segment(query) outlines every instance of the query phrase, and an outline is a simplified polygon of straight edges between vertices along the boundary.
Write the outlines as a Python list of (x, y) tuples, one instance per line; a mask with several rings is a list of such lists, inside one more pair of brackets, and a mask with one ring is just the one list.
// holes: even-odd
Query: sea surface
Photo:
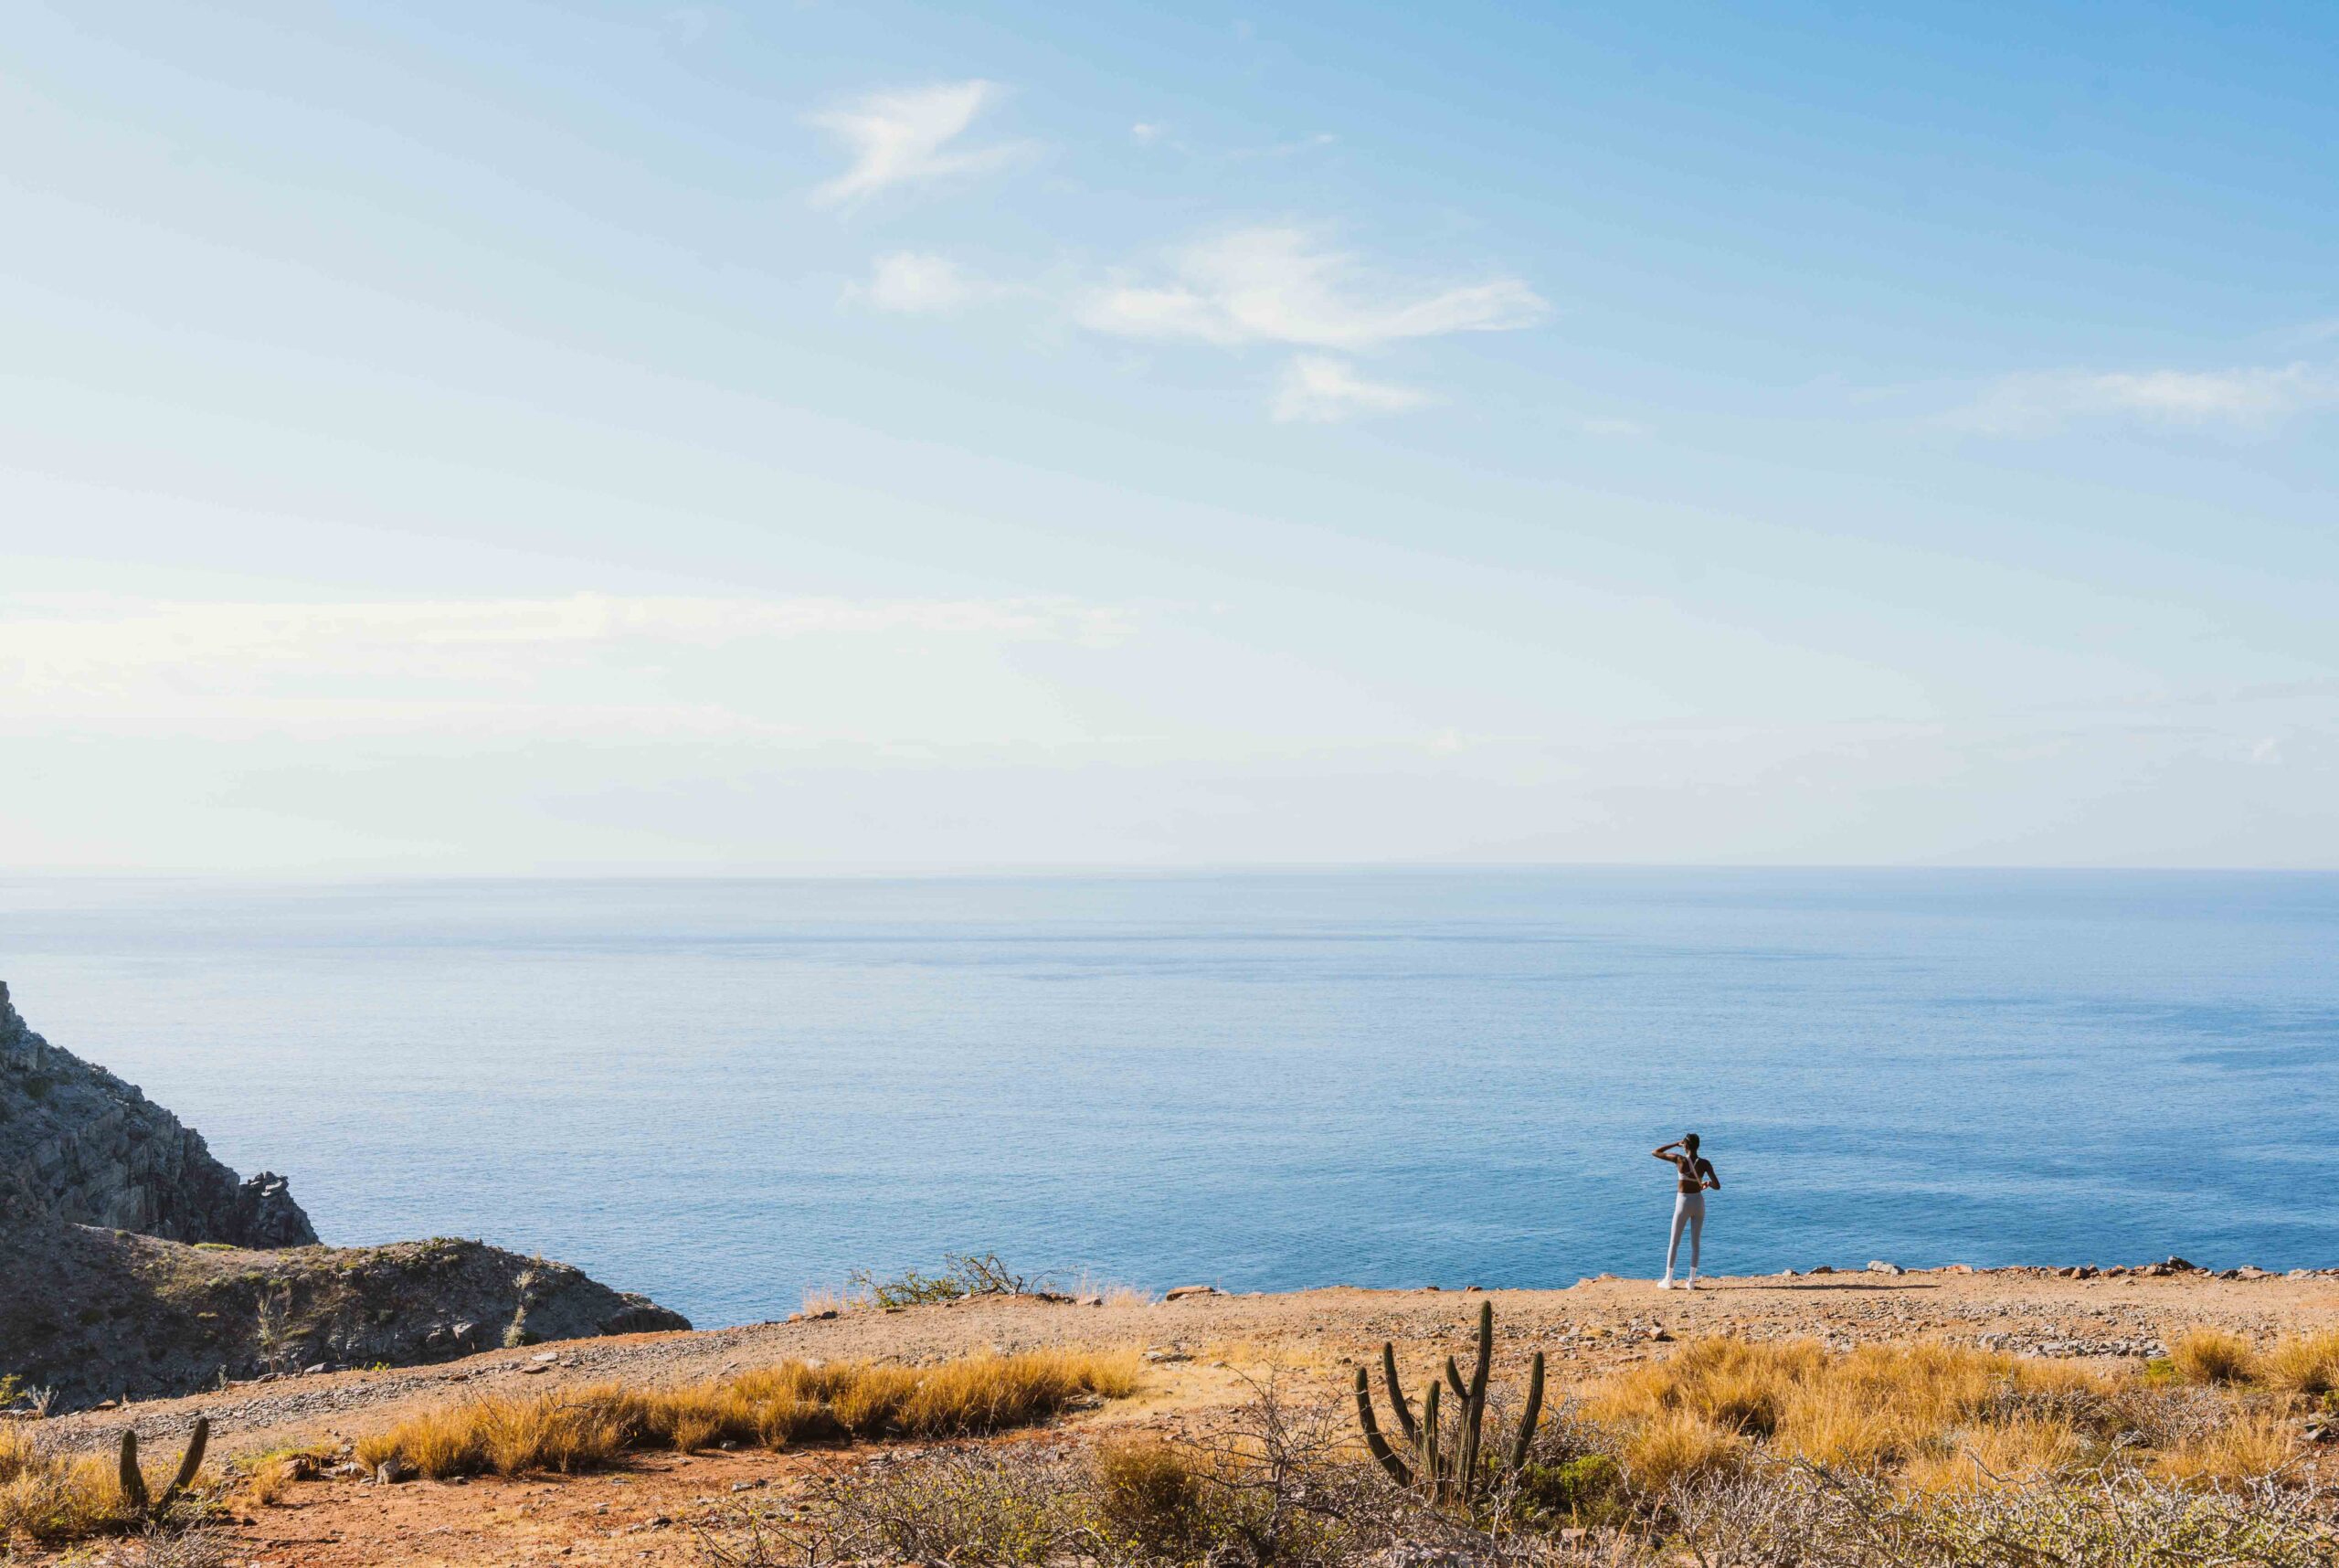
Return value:
[(1603, 1270), (1648, 1276), (1660, 1267), (1672, 1177), (1647, 1151), (1687, 1129), (1701, 1132), (1725, 1185), (1709, 1202), (1707, 1266), (1727, 1273), (1867, 1263), (2132, 1262), (2175, 1252), (2214, 1266), (2339, 1265), (2339, 877), (2326, 874), (1497, 870), (855, 880), (500, 881), (278, 886), (115, 879), (0, 880), (0, 971), (34, 1029), (143, 1086), (240, 1171), (279, 1170), (332, 1243), (467, 1234), (566, 1260), (714, 1325), (780, 1317), (854, 1268), (933, 1267), (947, 1251), (995, 1251), (1018, 1271), (1139, 1284), (1559, 1286)]

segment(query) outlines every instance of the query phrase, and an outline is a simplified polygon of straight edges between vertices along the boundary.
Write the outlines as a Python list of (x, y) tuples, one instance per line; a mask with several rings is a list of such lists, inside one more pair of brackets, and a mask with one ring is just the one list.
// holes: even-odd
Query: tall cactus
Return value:
[(135, 1429), (124, 1430), (120, 1445), (119, 1486), (125, 1504), (131, 1512), (143, 1517), (160, 1518), (194, 1482), (201, 1467), (210, 1428), (209, 1417), (198, 1417), (191, 1430), (189, 1443), (175, 1475), (159, 1500), (152, 1499), (139, 1459)]
[[(1389, 1397), (1412, 1464), (1386, 1439), (1374, 1413), (1368, 1373), (1361, 1365), (1354, 1369), (1353, 1385), (1360, 1426), (1369, 1452), (1399, 1486), (1411, 1488), (1419, 1479), (1436, 1499), (1455, 1499), (1466, 1504), (1486, 1480), (1479, 1459), (1493, 1347), (1492, 1301), (1481, 1302), (1476, 1349), (1471, 1374), (1466, 1381), (1454, 1357), (1445, 1358), (1443, 1382), (1434, 1376), (1425, 1389), (1420, 1418), (1417, 1423), (1399, 1383), (1393, 1342), (1384, 1342), (1381, 1361)], [(1527, 1399), (1511, 1447), (1501, 1462), (1512, 1475), (1524, 1467), (1541, 1410), (1546, 1372), (1544, 1354), (1539, 1350), (1531, 1359)], [(1456, 1433), (1451, 1446), (1442, 1436), (1441, 1393), (1448, 1390), (1455, 1399)]]

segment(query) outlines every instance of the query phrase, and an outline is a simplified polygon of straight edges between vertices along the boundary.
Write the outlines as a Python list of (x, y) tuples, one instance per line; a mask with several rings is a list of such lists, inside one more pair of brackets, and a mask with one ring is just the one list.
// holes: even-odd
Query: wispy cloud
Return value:
[(1292, 226), (1246, 228), (1186, 247), (1171, 259), (1169, 279), (1152, 281), (1122, 280), (1094, 291), (1079, 303), (1076, 319), (1095, 331), (1135, 338), (1194, 341), (1224, 346), (1265, 344), (1358, 351), (1408, 339), (1465, 332), (1512, 330), (1535, 324), (1550, 314), (1547, 303), (1523, 281), (1508, 277), (1423, 290), (1373, 278), (1349, 254), (1322, 248), (1310, 233)]
[(810, 116), (808, 121), (845, 144), (852, 160), (844, 174), (814, 188), (810, 198), (816, 207), (854, 204), (887, 188), (992, 169), (1029, 151), (1028, 143), (1008, 143), (964, 150), (952, 146), (984, 110), (997, 102), (1003, 90), (995, 83), (976, 79), (903, 91), (872, 94), (841, 107)]
[(1230, 161), (1239, 162), (1260, 159), (1280, 158), (1336, 144), (1338, 138), (1331, 132), (1316, 132), (1305, 136), (1264, 145), (1233, 149), (1225, 154)]
[(846, 297), (886, 312), (928, 314), (946, 313), (989, 298), (998, 291), (995, 286), (973, 276), (948, 257), (901, 250), (875, 258), (869, 281), (849, 284)]
[(1168, 133), (1169, 127), (1162, 123), (1139, 122), (1130, 127), (1130, 137), (1140, 145), (1151, 145), (1159, 141)]
[(175, 683), (210, 682), (224, 672), (281, 673), (306, 682), (332, 673), (471, 680), (525, 673), (605, 648), (706, 647), (825, 637), (962, 637), (1003, 641), (1109, 642), (1128, 631), (1127, 617), (1117, 609), (1058, 599), (850, 599), (821, 598), (732, 598), (578, 594), (558, 598), (290, 602), (168, 600), (87, 596), (0, 599), (0, 704), (32, 694), (102, 693), (158, 677)]
[(1285, 369), (1274, 404), (1274, 418), (1280, 422), (1337, 422), (1362, 415), (1396, 412), (1420, 407), (1433, 399), (1414, 388), (1363, 378), (1349, 362), (1325, 355), (1303, 355), (1295, 357)]
[(2076, 370), (2020, 373), (1997, 379), (1945, 418), (1951, 426), (1987, 435), (2030, 436), (2051, 434), (2078, 421), (2125, 418), (2174, 426), (2250, 426), (2339, 403), (2339, 376), (2329, 368), (2299, 362), (2285, 366), (2214, 370), (2085, 371)]

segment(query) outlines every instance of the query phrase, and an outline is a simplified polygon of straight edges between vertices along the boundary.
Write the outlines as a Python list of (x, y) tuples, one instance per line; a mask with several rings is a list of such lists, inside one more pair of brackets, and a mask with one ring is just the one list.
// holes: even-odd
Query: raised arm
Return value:
[(1679, 1147), (1678, 1140), (1662, 1146), (1652, 1151), (1652, 1158), (1669, 1161), (1674, 1158), (1673, 1151)]

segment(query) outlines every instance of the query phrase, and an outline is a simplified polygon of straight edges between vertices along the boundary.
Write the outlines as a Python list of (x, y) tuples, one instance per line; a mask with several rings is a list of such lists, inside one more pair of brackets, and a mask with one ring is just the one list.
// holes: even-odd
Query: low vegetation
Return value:
[(767, 1568), (832, 1560), (947, 1562), (963, 1568), (1031, 1568), (1072, 1561), (1111, 1568), (1353, 1568), (1401, 1559), (1477, 1564), (1604, 1564), (1611, 1568), (2195, 1568), (2339, 1564), (2339, 1517), (2303, 1458), (2301, 1416), (2331, 1383), (2332, 1336), (2296, 1338), (2265, 1351), (2198, 1333), (2181, 1338), (2165, 1377), (1925, 1342), (1831, 1351), (1813, 1341), (1709, 1338), (1583, 1387), (1542, 1411), (1537, 1363), (1520, 1390), (1484, 1371), (1493, 1327), (1483, 1304), (1475, 1364), (1430, 1367), (1410, 1399), (1392, 1347), (1382, 1357), (1389, 1427), (1358, 1368), (1348, 1400), (1303, 1400), (1268, 1377), (1240, 1413), (1212, 1430), (1081, 1445), (1030, 1442), (947, 1448), (843, 1479), (810, 1521), (744, 1512), (704, 1542), (709, 1568)]
[(433, 1410), (357, 1441), (356, 1458), (370, 1469), (392, 1461), (432, 1478), (487, 1473), (571, 1472), (605, 1466), (629, 1451), (659, 1448), (691, 1451), (726, 1443), (779, 1449), (804, 1443), (859, 1439), (958, 1437), (994, 1432), (1042, 1421), (1085, 1399), (1127, 1397), (1138, 1385), (1138, 1362), (1132, 1354), (1054, 1351), (972, 1358), (926, 1369), (883, 1365), (787, 1363), (724, 1380), (671, 1388), (643, 1388), (605, 1383), (533, 1395), (493, 1395)]
[(0, 1424), (0, 1552), (16, 1537), (46, 1545), (148, 1530), (171, 1531), (201, 1521), (216, 1504), (217, 1487), (203, 1478), (201, 1442), (192, 1440), (167, 1479), (159, 1482), (142, 1467), (134, 1440), (126, 1436), (120, 1451), (107, 1455), (61, 1453), (41, 1445), (22, 1424)]
[(893, 1310), (986, 1298), (1031, 1298), (1054, 1302), (1072, 1300), (1117, 1307), (1150, 1305), (1155, 1298), (1152, 1293), (1134, 1287), (1097, 1279), (1085, 1272), (1067, 1287), (1056, 1274), (1028, 1276), (1014, 1272), (994, 1253), (945, 1255), (942, 1271), (931, 1274), (914, 1268), (885, 1277), (866, 1267), (850, 1270), (843, 1288), (816, 1287), (807, 1290), (802, 1302), (805, 1313), (821, 1315), (860, 1308)]
[[(1354, 1439), (1351, 1407), (1299, 1399), (1265, 1379), (1245, 1408), (1200, 1436), (1136, 1437), (1087, 1447), (1052, 1441), (953, 1447), (844, 1479), (810, 1522), (746, 1510), (701, 1542), (707, 1568), (799, 1568), (810, 1562), (931, 1562), (968, 1568), (1031, 1568), (1075, 1562), (1108, 1568), (1349, 1568), (1409, 1562), (1527, 1568), (2330, 1568), (2338, 1549), (2323, 1496), (2276, 1475), (2200, 1488), (2129, 1462), (2122, 1450), (2090, 1467), (1929, 1489), (1893, 1476), (1868, 1446), (1863, 1463), (1808, 1458), (1776, 1436), (1799, 1427), (1788, 1415), (1765, 1437), (1691, 1408), (1728, 1365), (1759, 1393), (1770, 1372), (1695, 1345), (1676, 1383), (1639, 1377), (1602, 1392), (1615, 1402), (1603, 1424), (1574, 1409), (1555, 1411), (1515, 1482), (1497, 1464), (1469, 1505), (1433, 1500), (1430, 1487), (1396, 1485)], [(1728, 1432), (1728, 1462), (1642, 1470), (1584, 1444), (1682, 1430), (1693, 1419), (1702, 1449)], [(1907, 1393), (1892, 1372), (1942, 1370), (1934, 1360), (1882, 1365), (1852, 1355), (1847, 1377)], [(2052, 1370), (2017, 1395), (2061, 1397), (2069, 1383)], [(1942, 1407), (1988, 1411), (1953, 1393)], [(1973, 1370), (1949, 1361), (1955, 1381)]]

